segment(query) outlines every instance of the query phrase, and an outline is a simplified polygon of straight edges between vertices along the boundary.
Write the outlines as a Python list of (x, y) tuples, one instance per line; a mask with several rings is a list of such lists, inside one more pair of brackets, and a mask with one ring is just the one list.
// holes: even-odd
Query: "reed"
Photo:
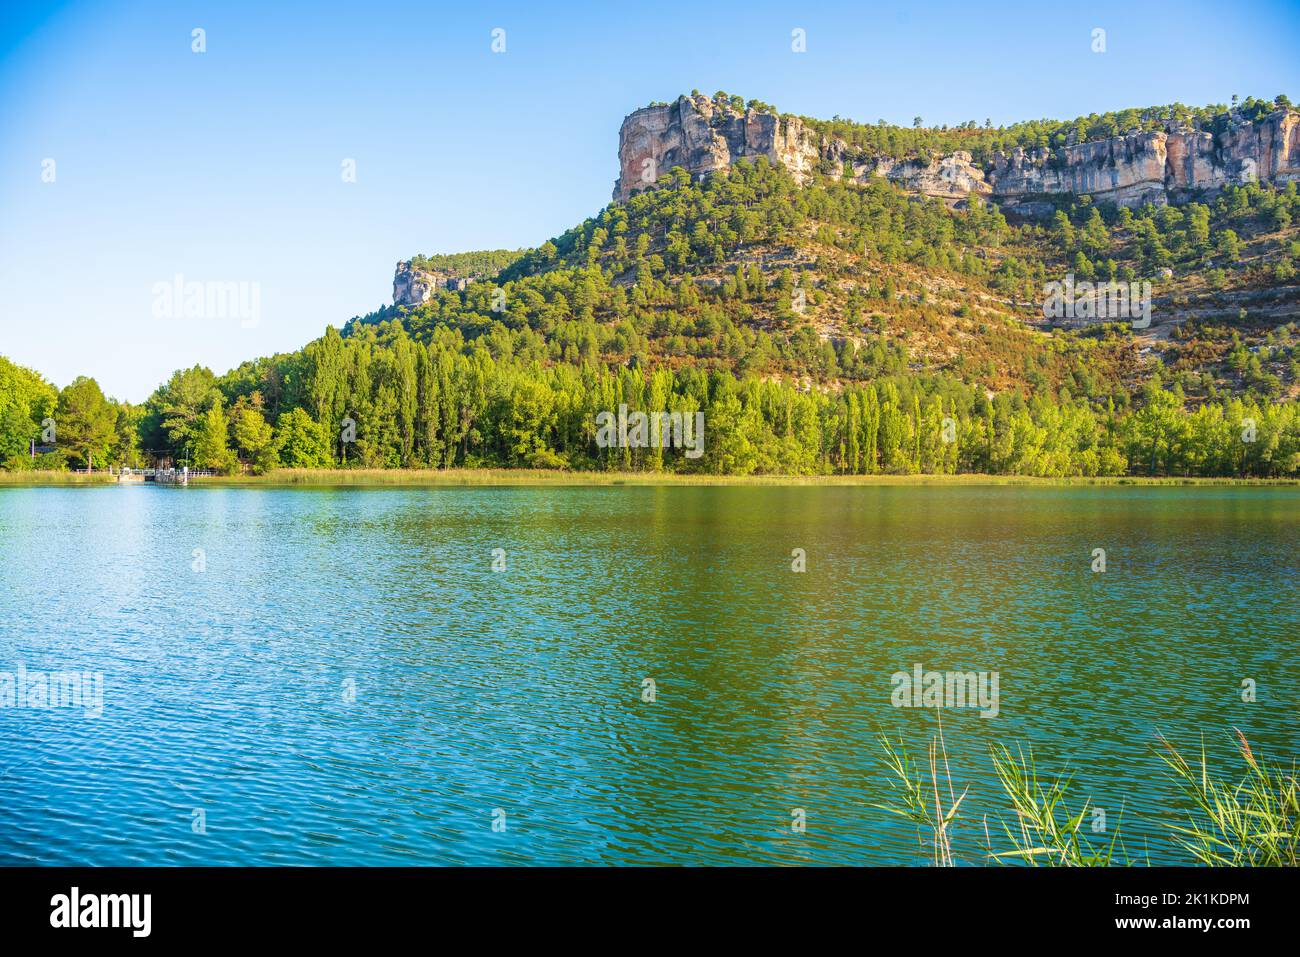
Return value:
[(115, 477), (104, 473), (82, 473), (67, 471), (39, 471), (35, 470), (15, 471), (0, 470), (0, 486), (51, 486), (96, 485), (112, 484), (116, 481)]
[[(959, 797), (955, 794), (940, 721), (939, 733), (931, 740), (928, 750), (929, 781), (920, 773), (911, 759), (901, 736), (897, 746), (883, 733), (879, 737), (886, 761), (894, 775), (893, 783), (900, 791), (897, 803), (872, 805), (879, 809), (902, 816), (917, 825), (918, 830), (932, 834), (933, 862), (936, 866), (955, 866), (951, 842), (952, 830), (958, 818), (960, 807), (967, 795), (968, 789)], [(948, 804), (944, 805), (943, 792), (948, 794)], [(941, 787), (940, 763), (943, 769)]]
[[(1298, 866), (1300, 836), (1300, 785), (1294, 763), (1289, 770), (1273, 767), (1254, 754), (1244, 734), (1236, 730), (1238, 750), (1247, 768), (1241, 780), (1226, 782), (1211, 774), (1203, 744), (1198, 762), (1191, 762), (1161, 735), (1156, 753), (1191, 805), (1186, 823), (1165, 823), (1179, 849), (1189, 856), (1187, 863), (1214, 866)], [(1087, 821), (1092, 805), (1088, 798), (1072, 810), (1069, 803), (1071, 776), (1063, 774), (1050, 777), (1041, 772), (1031, 751), (994, 744), (989, 751), (997, 789), (1010, 800), (1009, 815), (982, 816), (986, 862), (1032, 866), (1086, 867), (1149, 864), (1149, 858), (1134, 860), (1125, 848), (1118, 818), (1106, 841), (1093, 841)], [(895, 742), (882, 733), (878, 738), (895, 800), (872, 806), (912, 821), (932, 847), (932, 862), (938, 866), (954, 866), (953, 838), (969, 788), (956, 795), (941, 727), (929, 743), (926, 767), (918, 768), (901, 737)], [(995, 833), (1003, 843), (995, 850)]]
[(1226, 783), (1210, 775), (1203, 742), (1199, 762), (1194, 766), (1161, 735), (1159, 755), (1193, 807), (1186, 825), (1169, 825), (1179, 845), (1199, 863), (1212, 866), (1297, 866), (1297, 844), (1300, 840), (1300, 801), (1295, 764), (1287, 772), (1270, 766), (1255, 756), (1242, 731), (1235, 729), (1239, 751), (1246, 764), (1246, 773), (1237, 783)]
[(1070, 811), (1067, 801), (1071, 778), (1063, 774), (1049, 779), (1040, 775), (1032, 753), (1018, 748), (1014, 756), (1004, 745), (996, 744), (991, 747), (991, 759), (999, 785), (1012, 802), (1013, 821), (998, 820), (1011, 849), (994, 852), (986, 816), (985, 835), (989, 858), (1000, 863), (1020, 862), (1033, 866), (1113, 866), (1117, 852), (1123, 854), (1118, 820), (1107, 845), (1095, 845), (1088, 839), (1084, 824), (1090, 810), (1090, 801), (1085, 799), (1076, 814)]

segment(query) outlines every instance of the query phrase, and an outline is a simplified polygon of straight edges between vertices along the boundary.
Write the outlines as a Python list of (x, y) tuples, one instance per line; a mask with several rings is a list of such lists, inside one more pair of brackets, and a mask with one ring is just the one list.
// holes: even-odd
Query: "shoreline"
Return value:
[[(864, 486), (894, 487), (913, 486), (1136, 486), (1207, 486), (1230, 487), (1259, 486), (1300, 486), (1300, 478), (1158, 477), (1102, 476), (1092, 477), (1042, 477), (980, 474), (856, 475), (755, 475), (743, 476), (632, 472), (585, 472), (497, 469), (414, 470), (390, 469), (279, 469), (264, 475), (209, 476), (191, 479), (190, 486), (258, 487), (346, 487), (589, 486)], [(0, 472), (0, 487), (83, 486), (117, 485), (114, 475), (61, 472)]]
[(95, 473), (89, 474), (73, 472), (41, 471), (26, 471), (12, 472), (0, 471), (0, 487), (78, 486), (91, 485), (116, 485), (116, 477), (103, 473)]

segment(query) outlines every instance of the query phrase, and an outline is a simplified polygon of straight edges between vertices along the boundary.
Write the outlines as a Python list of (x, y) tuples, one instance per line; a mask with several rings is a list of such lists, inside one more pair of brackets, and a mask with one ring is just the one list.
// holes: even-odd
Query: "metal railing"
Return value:
[[(189, 479), (219, 476), (219, 472), (207, 469), (163, 468), (124, 468), (119, 469), (93, 470), (98, 474), (110, 474), (122, 479), (139, 479), (164, 483), (186, 483)], [(85, 474), (92, 470), (76, 470)]]

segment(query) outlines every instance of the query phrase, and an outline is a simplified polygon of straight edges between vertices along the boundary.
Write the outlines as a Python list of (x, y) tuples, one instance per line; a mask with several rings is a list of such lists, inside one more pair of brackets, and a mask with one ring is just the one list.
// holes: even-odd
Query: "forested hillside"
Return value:
[[(249, 361), (221, 376), (201, 367), (178, 371), (139, 408), (111, 402), (87, 379), (59, 391), (28, 370), (0, 364), (0, 453), (7, 468), (143, 462), (150, 451), (223, 471), (285, 467), (517, 467), (694, 471), (740, 474), (975, 472), (1039, 475), (1294, 475), (1300, 472), (1300, 328), (1295, 320), (1300, 207), (1294, 182), (1282, 189), (1250, 183), (1180, 207), (1113, 208), (1081, 197), (1045, 222), (1009, 222), (993, 204), (919, 199), (880, 179), (861, 186), (820, 177), (804, 188), (761, 158), (699, 183), (677, 170), (665, 188), (638, 194), (533, 249), (417, 258), (423, 268), (475, 270), (487, 277), (460, 291), (441, 291), (419, 308), (391, 307), (350, 321), (296, 352)], [(1152, 281), (1155, 323), (1143, 331), (1120, 321), (1053, 329), (1042, 317), (1043, 285), (1068, 273), (1081, 280)], [(691, 461), (674, 450), (597, 448), (594, 416), (622, 405), (648, 411), (705, 412), (704, 456)], [(58, 448), (33, 461), (27, 451), (51, 411), (61, 427)]]

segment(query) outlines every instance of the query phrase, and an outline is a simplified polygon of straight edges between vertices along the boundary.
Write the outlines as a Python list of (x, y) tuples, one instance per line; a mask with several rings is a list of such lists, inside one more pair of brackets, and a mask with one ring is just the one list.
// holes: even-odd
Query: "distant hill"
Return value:
[[(397, 265), (393, 305), (352, 320), (292, 353), (255, 359), (219, 377), (202, 367), (178, 371), (142, 408), (122, 410), (144, 450), (192, 451), (197, 467), (230, 468), (237, 457), (252, 464), (611, 469), (731, 473), (985, 472), (1036, 475), (1300, 475), (1300, 206), (1295, 171), (1298, 115), (1283, 98), (1226, 109), (1130, 111), (1082, 121), (934, 131), (802, 120), (753, 102), (688, 97), (633, 113), (623, 125), (615, 202), (535, 248), (414, 257)], [(596, 416), (620, 408), (705, 415), (704, 454), (690, 459), (665, 449), (603, 448), (596, 443)], [(1104, 184), (1106, 190), (1040, 189), (1035, 184)]]

